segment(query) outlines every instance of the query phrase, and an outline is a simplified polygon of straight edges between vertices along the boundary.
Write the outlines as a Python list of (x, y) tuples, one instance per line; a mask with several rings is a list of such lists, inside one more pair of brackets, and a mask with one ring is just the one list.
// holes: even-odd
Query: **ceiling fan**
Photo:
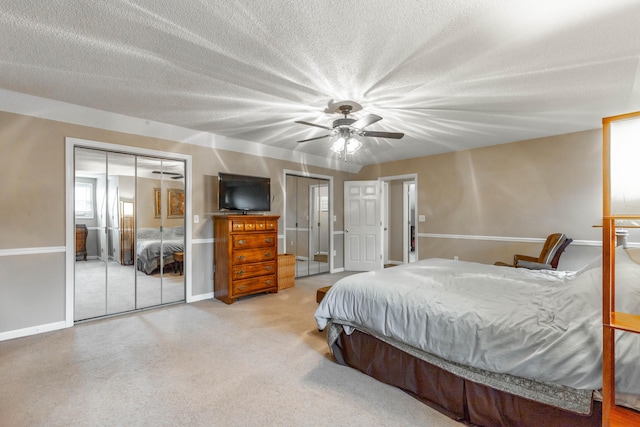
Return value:
[(330, 131), (328, 134), (298, 141), (300, 143), (326, 138), (334, 137), (335, 139), (331, 149), (335, 152), (340, 153), (345, 155), (345, 161), (347, 154), (351, 154), (358, 150), (362, 145), (358, 138), (361, 137), (372, 137), (400, 139), (404, 136), (404, 133), (389, 132), (369, 131), (363, 129), (383, 118), (374, 114), (368, 114), (358, 120), (347, 117), (351, 112), (360, 110), (362, 107), (358, 104), (352, 101), (341, 101), (334, 110), (327, 111), (343, 114), (344, 118), (333, 121), (332, 127), (317, 124), (304, 121), (295, 121), (295, 123), (322, 128)]
[(176, 179), (180, 179), (184, 178), (184, 175), (180, 173), (164, 171), (152, 171), (152, 173), (164, 175), (169, 175), (170, 178), (175, 180)]

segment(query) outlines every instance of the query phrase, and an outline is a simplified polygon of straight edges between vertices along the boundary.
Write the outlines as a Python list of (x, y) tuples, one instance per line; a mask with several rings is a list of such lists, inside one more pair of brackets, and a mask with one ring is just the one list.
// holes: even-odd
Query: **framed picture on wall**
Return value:
[(154, 218), (160, 218), (161, 216), (161, 189), (159, 188), (154, 188)]
[(167, 218), (179, 218), (184, 216), (184, 190), (180, 189), (173, 189), (171, 188), (167, 190), (168, 198), (168, 203)]

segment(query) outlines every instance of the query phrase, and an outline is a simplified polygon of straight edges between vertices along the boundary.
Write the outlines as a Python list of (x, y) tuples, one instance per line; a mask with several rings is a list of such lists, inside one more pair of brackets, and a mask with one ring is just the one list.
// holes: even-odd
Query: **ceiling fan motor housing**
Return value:
[(349, 118), (341, 118), (343, 119), (338, 119), (334, 121), (333, 122), (333, 128), (340, 127), (348, 127), (357, 120)]

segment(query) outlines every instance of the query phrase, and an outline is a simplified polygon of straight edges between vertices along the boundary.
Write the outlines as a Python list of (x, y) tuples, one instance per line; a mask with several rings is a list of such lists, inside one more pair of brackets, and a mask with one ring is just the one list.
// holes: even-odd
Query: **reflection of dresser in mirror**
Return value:
[(120, 229), (120, 265), (134, 265), (134, 232), (133, 203), (125, 203), (121, 202)]
[(87, 228), (85, 224), (76, 224), (76, 260), (78, 255), (82, 255), (85, 262), (87, 260), (87, 256), (86, 243), (88, 232)]

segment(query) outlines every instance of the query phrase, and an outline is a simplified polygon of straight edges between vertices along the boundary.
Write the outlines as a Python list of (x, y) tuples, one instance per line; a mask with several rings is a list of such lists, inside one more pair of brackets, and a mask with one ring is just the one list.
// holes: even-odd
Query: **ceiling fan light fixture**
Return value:
[(338, 137), (333, 143), (331, 147), (331, 150), (336, 153), (340, 153), (344, 150), (345, 144), (345, 139), (342, 137)]
[(346, 146), (346, 150), (347, 154), (352, 154), (359, 150), (361, 148), (362, 144), (359, 140), (352, 136), (347, 142)]

